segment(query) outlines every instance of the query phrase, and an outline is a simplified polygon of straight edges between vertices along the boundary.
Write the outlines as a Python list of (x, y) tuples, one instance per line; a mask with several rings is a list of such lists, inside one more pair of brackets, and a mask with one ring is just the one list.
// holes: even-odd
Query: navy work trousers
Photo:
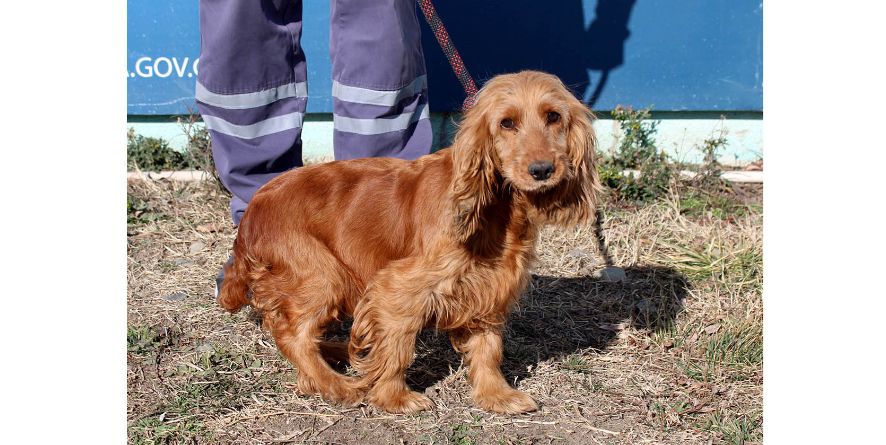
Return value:
[[(305, 55), (300, 46), (302, 27), (302, 0), (199, 0), (201, 43), (200, 67), (196, 88), (197, 105), (211, 137), (213, 155), (220, 178), (232, 195), (231, 212), (234, 223), (238, 224), (249, 201), (258, 188), (280, 173), (303, 164), (301, 133), (308, 95)], [(431, 151), (432, 135), (428, 108), (427, 83), (415, 0), (331, 0), (330, 47), (333, 81), (334, 155), (337, 160), (378, 156), (414, 159)]]

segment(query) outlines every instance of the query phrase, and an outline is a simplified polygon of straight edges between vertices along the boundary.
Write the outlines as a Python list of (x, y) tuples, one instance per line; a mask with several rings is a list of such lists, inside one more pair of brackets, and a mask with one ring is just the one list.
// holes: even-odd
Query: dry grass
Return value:
[(234, 237), (227, 210), (227, 197), (209, 183), (141, 182), (129, 183), (128, 272), (128, 428), (131, 443), (645, 443), (747, 443), (762, 442), (762, 216), (758, 205), (731, 208), (729, 212), (699, 210), (698, 203), (675, 193), (668, 201), (638, 208), (607, 206), (604, 229), (612, 259), (627, 271), (626, 283), (604, 283), (590, 276), (603, 265), (591, 228), (544, 232), (539, 251), (539, 261), (529, 290), (509, 322), (504, 368), (509, 380), (540, 402), (540, 412), (516, 416), (494, 415), (475, 408), (471, 403), (461, 361), (441, 334), (423, 333), (408, 381), (435, 401), (437, 409), (415, 416), (390, 415), (368, 407), (344, 408), (295, 393), (293, 367), (278, 354), (271, 339), (247, 311), (231, 316), (216, 307), (212, 294), (212, 280), (227, 256)]

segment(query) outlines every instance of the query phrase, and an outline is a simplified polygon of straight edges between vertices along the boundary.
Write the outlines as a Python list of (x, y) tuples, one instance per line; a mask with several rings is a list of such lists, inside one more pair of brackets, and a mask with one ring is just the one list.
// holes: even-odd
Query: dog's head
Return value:
[[(571, 94), (557, 77), (542, 72), (526, 71), (520, 73), (501, 75), (490, 80), (480, 91), (473, 106), (465, 115), (453, 145), (455, 176), (454, 189), (457, 231), (464, 240), (479, 227), (482, 207), (493, 200), (496, 185), (510, 187), (532, 204), (542, 222), (566, 225), (587, 221), (593, 214), (599, 182), (594, 164), (595, 136), (592, 125), (593, 116), (588, 108)], [(495, 184), (499, 176), (504, 184)]]

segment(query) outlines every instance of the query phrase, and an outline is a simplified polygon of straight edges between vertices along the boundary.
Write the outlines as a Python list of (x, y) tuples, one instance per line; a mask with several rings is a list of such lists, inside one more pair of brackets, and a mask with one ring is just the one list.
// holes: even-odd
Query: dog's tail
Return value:
[(241, 255), (237, 255), (235, 250), (235, 254), (232, 261), (227, 263), (224, 267), (224, 279), (219, 293), (218, 300), (219, 304), (226, 310), (232, 313), (236, 312), (249, 303), (248, 298), (248, 293), (249, 287), (248, 280), (249, 276), (248, 269), (249, 260)]

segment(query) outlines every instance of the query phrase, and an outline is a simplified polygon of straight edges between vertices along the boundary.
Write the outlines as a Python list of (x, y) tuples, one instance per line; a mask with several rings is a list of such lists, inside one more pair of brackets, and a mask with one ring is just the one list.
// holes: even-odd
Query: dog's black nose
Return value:
[(537, 161), (529, 164), (528, 170), (531, 176), (538, 181), (542, 181), (547, 179), (551, 176), (554, 171), (554, 166), (552, 162), (546, 161)]

